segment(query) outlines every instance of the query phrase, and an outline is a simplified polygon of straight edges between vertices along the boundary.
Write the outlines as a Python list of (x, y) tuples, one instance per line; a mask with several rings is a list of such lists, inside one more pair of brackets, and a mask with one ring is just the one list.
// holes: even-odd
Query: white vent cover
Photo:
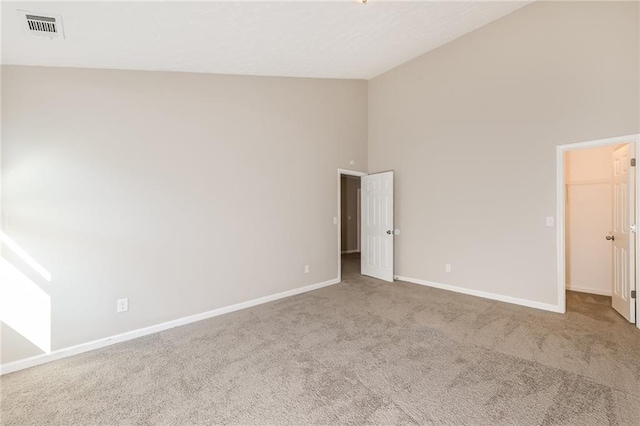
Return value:
[(19, 19), (21, 20), (21, 25), (25, 34), (42, 37), (64, 39), (64, 34), (62, 24), (62, 19), (60, 15), (37, 13), (18, 10)]

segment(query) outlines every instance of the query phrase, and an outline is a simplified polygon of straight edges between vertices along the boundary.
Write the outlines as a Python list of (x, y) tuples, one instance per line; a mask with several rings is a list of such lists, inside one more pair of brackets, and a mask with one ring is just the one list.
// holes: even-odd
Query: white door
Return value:
[(630, 227), (635, 224), (635, 167), (631, 167), (631, 161), (635, 153), (635, 144), (629, 144), (613, 151), (613, 230), (610, 236), (605, 237), (612, 242), (613, 250), (613, 280), (612, 307), (630, 322), (635, 322), (635, 300), (631, 298), (631, 292), (635, 287), (635, 235)]
[(363, 176), (361, 180), (361, 274), (370, 276), (393, 283), (393, 261), (394, 257), (393, 232), (394, 194), (393, 171)]

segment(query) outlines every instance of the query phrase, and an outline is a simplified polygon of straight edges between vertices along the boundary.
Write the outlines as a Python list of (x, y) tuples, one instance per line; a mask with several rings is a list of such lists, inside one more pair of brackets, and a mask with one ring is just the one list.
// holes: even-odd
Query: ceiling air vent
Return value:
[(56, 38), (63, 39), (64, 35), (61, 16), (59, 15), (46, 14), (30, 12), (19, 10), (18, 14), (20, 18), (24, 32), (29, 35), (52, 38)]

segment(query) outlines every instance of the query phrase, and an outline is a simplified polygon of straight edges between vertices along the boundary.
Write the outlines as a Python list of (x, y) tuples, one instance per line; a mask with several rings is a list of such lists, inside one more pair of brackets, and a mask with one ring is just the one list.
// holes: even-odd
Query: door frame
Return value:
[[(340, 167), (337, 171), (337, 223), (337, 241), (338, 263), (337, 261), (338, 269), (338, 282), (342, 282), (342, 259), (341, 236), (341, 176), (345, 175), (348, 176), (362, 177), (368, 175), (368, 173), (345, 169), (340, 169)], [(358, 222), (360, 219), (358, 216)]]
[[(565, 152), (626, 143), (634, 143), (636, 148), (636, 158), (639, 154), (640, 134), (629, 135), (581, 142), (556, 146), (556, 211), (557, 233), (557, 270), (558, 312), (566, 313), (566, 252), (565, 229), (566, 225), (565, 208), (566, 203)], [(638, 225), (638, 219), (640, 207), (639, 195), (640, 175), (636, 167), (635, 177), (636, 181), (636, 194), (635, 198), (636, 208), (634, 223)], [(636, 265), (635, 280), (635, 290), (638, 290), (639, 267), (638, 233), (635, 233), (634, 243), (636, 244), (635, 259)], [(640, 329), (640, 298), (636, 296), (636, 325)]]
[(357, 227), (357, 252), (361, 254), (361, 228), (362, 222), (360, 218), (361, 218), (361, 188), (358, 188), (356, 192), (357, 192), (357, 216), (358, 220)]

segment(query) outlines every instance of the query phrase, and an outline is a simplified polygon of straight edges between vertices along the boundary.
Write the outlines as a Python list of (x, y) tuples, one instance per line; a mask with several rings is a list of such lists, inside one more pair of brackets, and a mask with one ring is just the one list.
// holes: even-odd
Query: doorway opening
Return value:
[(361, 177), (357, 176), (341, 174), (340, 179), (340, 243), (341, 265), (341, 277), (347, 277), (356, 274), (360, 274), (361, 266), (361, 188)]
[[(349, 185), (352, 192), (353, 188), (361, 189), (361, 178), (368, 175), (366, 173), (343, 169), (338, 169), (337, 176), (337, 215), (334, 219), (334, 223), (337, 227), (338, 263), (337, 261), (338, 273), (338, 280), (342, 281), (343, 273), (349, 273), (360, 274), (361, 262), (359, 254), (361, 250), (361, 213), (357, 210), (361, 208), (361, 193), (360, 191), (354, 196), (345, 189), (343, 189), (343, 185)], [(347, 247), (353, 247), (353, 237), (349, 238), (345, 232), (345, 239), (348, 241), (343, 250), (343, 227), (347, 227), (351, 231), (356, 228), (357, 238), (356, 252), (353, 251)], [(352, 214), (349, 214), (349, 207), (355, 204), (356, 208), (356, 217)], [(347, 217), (351, 215), (351, 220), (343, 220), (343, 209)], [(347, 198), (348, 202), (343, 200), (343, 195)], [(346, 179), (351, 179), (351, 181), (346, 181)], [(358, 198), (354, 202), (353, 198)], [(348, 252), (343, 254), (343, 251)]]
[[(334, 224), (338, 225), (337, 230), (338, 258), (338, 280), (342, 280), (343, 272), (364, 275), (389, 282), (394, 282), (394, 235), (399, 234), (399, 230), (394, 229), (394, 171), (389, 171), (369, 174), (347, 170), (338, 169), (337, 190), (337, 215), (334, 219)], [(350, 186), (350, 178), (357, 178), (357, 183)], [(355, 207), (357, 216), (354, 221), (353, 210), (348, 209)], [(343, 203), (342, 198), (343, 194), (350, 200)], [(359, 235), (353, 240), (353, 233), (357, 234), (359, 228)], [(353, 192), (357, 194), (354, 201)], [(345, 208), (343, 221), (343, 204)], [(343, 233), (345, 242), (343, 249)], [(360, 208), (358, 213), (358, 199)], [(358, 184), (360, 190), (358, 195)]]
[(636, 238), (638, 174), (635, 165), (635, 157), (638, 135), (558, 146), (558, 298), (560, 307), (570, 311), (576, 311), (607, 316), (620, 316), (632, 323), (637, 323), (637, 301), (635, 294), (638, 279)]

